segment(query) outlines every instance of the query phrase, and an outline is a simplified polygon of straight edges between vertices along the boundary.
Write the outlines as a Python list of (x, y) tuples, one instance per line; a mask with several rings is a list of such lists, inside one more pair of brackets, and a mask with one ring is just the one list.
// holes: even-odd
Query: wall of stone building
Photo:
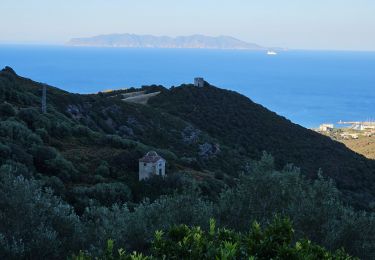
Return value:
[(143, 180), (149, 178), (154, 175), (158, 175), (165, 176), (165, 162), (164, 160), (160, 160), (155, 163), (149, 163), (139, 162), (139, 180)]
[[(155, 168), (156, 172), (154, 172), (158, 175), (165, 176), (165, 162), (164, 160), (160, 160), (156, 162)], [(159, 174), (160, 173), (162, 174)]]
[(139, 162), (139, 180), (141, 180), (149, 178), (153, 175), (155, 170), (154, 167), (153, 163), (149, 163)]
[(194, 85), (197, 87), (202, 87), (204, 86), (204, 82), (205, 83), (203, 78), (198, 77), (194, 79)]

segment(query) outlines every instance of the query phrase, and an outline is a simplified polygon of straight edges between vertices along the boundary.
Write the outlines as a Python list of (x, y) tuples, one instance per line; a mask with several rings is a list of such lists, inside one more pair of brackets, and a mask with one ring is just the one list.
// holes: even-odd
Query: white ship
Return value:
[(277, 52), (269, 50), (268, 52), (267, 50), (267, 55), (277, 55)]

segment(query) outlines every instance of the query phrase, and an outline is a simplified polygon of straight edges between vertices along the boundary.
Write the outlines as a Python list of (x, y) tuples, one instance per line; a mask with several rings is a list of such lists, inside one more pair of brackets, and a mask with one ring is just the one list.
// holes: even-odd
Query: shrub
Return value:
[(248, 233), (239, 233), (223, 228), (216, 229), (215, 222), (211, 219), (209, 233), (205, 232), (199, 227), (195, 227), (191, 228), (185, 225), (177, 226), (169, 230), (166, 235), (160, 231), (155, 233), (155, 239), (153, 243), (153, 255), (158, 258), (195, 259), (334, 259), (354, 259), (342, 251), (331, 253), (321, 247), (306, 240), (302, 240), (292, 243), (293, 235), (293, 231), (291, 223), (288, 219), (282, 219), (277, 217), (263, 230), (257, 222), (254, 222)]
[(101, 252), (107, 240), (112, 238), (120, 245), (126, 247), (127, 250), (145, 250), (149, 249), (155, 231), (159, 229), (166, 229), (176, 224), (199, 225), (207, 222), (209, 218), (213, 213), (213, 208), (212, 204), (201, 199), (196, 191), (190, 191), (180, 195), (168, 196), (164, 196), (152, 203), (145, 201), (139, 205), (135, 206), (131, 213), (127, 205), (114, 205), (110, 208), (93, 206), (86, 208), (82, 218), (86, 226), (87, 237), (95, 255)]
[(106, 136), (102, 137), (101, 142), (102, 144), (109, 145), (115, 148), (119, 148), (126, 149), (133, 148), (137, 145), (136, 144), (135, 142), (130, 140), (124, 139), (117, 135), (104, 135)]
[(77, 171), (71, 162), (67, 160), (55, 149), (47, 146), (35, 145), (29, 150), (34, 157), (34, 164), (38, 171), (42, 173), (46, 174), (50, 176), (54, 175), (58, 177), (64, 181), (70, 181), (77, 178)]
[(64, 122), (61, 122), (53, 124), (51, 131), (51, 134), (55, 137), (62, 138), (71, 136), (71, 126), (68, 124)]
[[(345, 260), (356, 259), (346, 254), (343, 250), (339, 250), (333, 253), (307, 240), (300, 240), (293, 243), (293, 231), (291, 223), (288, 219), (276, 218), (263, 230), (258, 223), (254, 222), (248, 233), (240, 233), (229, 229), (221, 228), (216, 228), (215, 221), (211, 219), (208, 233), (204, 231), (199, 226), (195, 227), (190, 227), (186, 225), (181, 225), (170, 228), (167, 232), (159, 231), (156, 232), (152, 244), (152, 255), (148, 256), (144, 256), (135, 252), (131, 255), (127, 254), (125, 250), (121, 249), (114, 251), (114, 240), (108, 240), (106, 249), (103, 253), (103, 259), (117, 259), (121, 260), (130, 259), (221, 259), (225, 260), (234, 259), (320, 259), (332, 260), (331, 259)], [(73, 259), (79, 260), (84, 259), (94, 259), (82, 252), (77, 256), (73, 256)]]
[(11, 152), (11, 151), (10, 147), (1, 143), (0, 144), (0, 160), (5, 159), (6, 159), (10, 156)]
[(32, 107), (28, 108), (24, 108), (20, 109), (19, 114), (18, 112), (18, 117), (26, 123), (28, 123), (27, 124), (29, 128), (33, 128), (33, 124), (39, 119), (40, 114), (38, 110)]
[(51, 127), (51, 120), (44, 114), (40, 114), (38, 118), (34, 123), (33, 121), (33, 129), (45, 129), (47, 132), (50, 131)]
[(31, 146), (35, 144), (41, 144), (42, 142), (41, 138), (33, 133), (33, 132), (26, 127), (22, 124), (14, 120), (8, 120), (4, 121), (0, 121), (0, 137), (3, 137), (8, 138), (11, 140), (27, 147)]
[(51, 188), (55, 193), (57, 195), (63, 196), (65, 193), (65, 186), (61, 179), (55, 176), (50, 176), (52, 177), (46, 177), (44, 180), (44, 186), (47, 187)]
[(58, 151), (54, 148), (47, 146), (39, 145), (35, 145), (30, 149), (30, 153), (35, 157), (35, 161), (38, 162), (42, 163), (47, 160), (49, 160), (54, 158), (58, 155)]
[(4, 164), (1, 165), (0, 169), (0, 173), (3, 174), (11, 174), (15, 176), (22, 176), (26, 178), (30, 178), (32, 175), (28, 168), (23, 164), (11, 160), (7, 160)]
[(48, 132), (47, 133), (46, 129), (42, 128), (37, 128), (39, 129), (36, 129), (35, 133), (40, 136), (40, 137), (43, 141), (44, 143), (48, 143), (49, 141), (49, 137), (50, 139)]
[(78, 171), (77, 173), (77, 171), (71, 162), (67, 160), (62, 156), (58, 154), (55, 158), (48, 160), (45, 161), (45, 165), (47, 166), (47, 173), (50, 175), (55, 175), (57, 176), (64, 181), (71, 181), (77, 178)]
[(131, 199), (131, 192), (127, 185), (117, 182), (115, 183), (101, 183), (94, 185), (90, 187), (85, 187), (81, 186), (73, 189), (73, 193), (75, 194), (75, 197), (79, 197), (82, 202), (86, 201), (93, 200), (97, 201), (100, 205), (105, 206), (111, 206), (116, 203), (121, 204), (125, 203)]
[(82, 137), (90, 137), (92, 133), (92, 132), (88, 127), (81, 125), (76, 125), (73, 129), (72, 131), (74, 135)]
[(351, 254), (367, 259), (372, 259), (375, 254), (375, 239), (373, 235), (375, 231), (375, 222), (370, 224), (375, 217), (374, 213), (356, 212), (343, 204), (340, 197), (341, 195), (332, 181), (323, 179), (320, 175), (315, 181), (309, 180), (302, 175), (298, 168), (288, 165), (281, 171), (275, 171), (273, 161), (269, 155), (265, 154), (260, 162), (254, 163), (252, 169), (245, 175), (241, 177), (238, 187), (223, 192), (218, 202), (217, 218), (221, 224), (239, 230), (245, 230), (249, 220), (259, 220), (261, 224), (268, 223), (275, 214), (289, 216), (294, 224), (297, 239), (307, 237), (315, 243), (321, 244), (330, 250), (334, 250), (344, 245), (346, 250)]
[(110, 171), (108, 165), (109, 164), (105, 161), (102, 161), (101, 163), (95, 171), (95, 175), (99, 175), (105, 177), (109, 177), (110, 175)]
[(33, 157), (21, 146), (17, 144), (11, 143), (7, 143), (7, 145), (11, 150), (11, 159), (14, 161), (16, 161), (25, 165), (26, 166), (32, 171), (34, 170)]
[(32, 179), (28, 180), (22, 176), (14, 177), (10, 172), (6, 173), (2, 172), (0, 176), (0, 190), (1, 198), (0, 205), (1, 209), (0, 220), (0, 259), (60, 259), (65, 255), (78, 250), (82, 247), (81, 232), (82, 228), (79, 219), (75, 214), (71, 207), (56, 197), (52, 195), (50, 191), (43, 191), (39, 183)]
[(1, 104), (0, 105), (0, 116), (3, 117), (11, 117), (16, 115), (16, 111), (12, 105), (6, 102), (5, 102)]

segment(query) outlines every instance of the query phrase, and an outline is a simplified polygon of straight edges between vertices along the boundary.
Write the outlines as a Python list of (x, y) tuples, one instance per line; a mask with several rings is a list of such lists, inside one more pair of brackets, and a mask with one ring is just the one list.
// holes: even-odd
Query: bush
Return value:
[(18, 112), (18, 117), (26, 123), (28, 123), (27, 124), (29, 128), (33, 128), (33, 124), (37, 121), (38, 121), (40, 114), (38, 110), (32, 107), (28, 108), (24, 108), (20, 109), (19, 114)]
[(6, 159), (10, 156), (11, 152), (11, 151), (10, 147), (1, 143), (0, 144), (0, 160), (2, 160)]
[(44, 143), (48, 143), (50, 138), (48, 132), (43, 128), (39, 128), (37, 129), (36, 129), (35, 133), (40, 136), (40, 137), (43, 141)]
[(6, 102), (2, 102), (4, 103), (0, 104), (0, 116), (3, 117), (11, 117), (16, 115), (16, 111), (12, 105)]
[(68, 124), (64, 122), (60, 122), (62, 123), (57, 123), (53, 124), (51, 131), (51, 134), (55, 137), (62, 138), (71, 136), (71, 126)]
[(14, 120), (7, 120), (5, 121), (1, 121), (0, 124), (0, 137), (8, 138), (13, 141), (22, 145), (29, 147), (35, 144), (41, 144), (43, 143), (41, 139), (38, 135), (36, 135), (30, 130), (22, 124)]
[(92, 132), (88, 127), (81, 125), (76, 125), (73, 129), (73, 131), (72, 131), (74, 135), (81, 137), (90, 137), (92, 133)]
[(94, 175), (99, 175), (105, 177), (109, 177), (110, 175), (110, 171), (108, 165), (109, 164), (105, 161), (102, 161), (101, 163), (95, 171)]
[[(103, 254), (103, 259), (118, 259), (122, 260), (129, 259), (222, 259), (226, 260), (233, 259), (319, 259), (340, 259), (345, 260), (356, 259), (346, 254), (342, 249), (332, 253), (324, 248), (314, 244), (307, 240), (302, 240), (292, 243), (293, 235), (293, 231), (291, 223), (288, 219), (282, 219), (277, 217), (263, 230), (258, 223), (254, 222), (248, 233), (241, 233), (231, 230), (223, 228), (216, 228), (215, 221), (211, 219), (208, 233), (204, 231), (199, 227), (190, 227), (186, 225), (181, 225), (172, 227), (165, 233), (162, 231), (156, 231), (152, 246), (152, 256), (145, 256), (135, 252), (131, 255), (126, 254), (126, 250), (120, 249), (114, 252), (114, 240), (107, 240), (107, 247)], [(72, 257), (78, 260), (92, 258), (81, 251), (80, 255)]]
[[(21, 146), (17, 144), (9, 143), (7, 143), (8, 148), (9, 147), (11, 151), (11, 155), (8, 159), (24, 164), (30, 171), (34, 171), (33, 157)], [(6, 159), (8, 158), (4, 158), (2, 159)]]
[(78, 187), (74, 188), (73, 192), (75, 195), (75, 197), (79, 197), (81, 201), (96, 200), (100, 205), (105, 206), (111, 206), (114, 204), (123, 204), (131, 199), (131, 192), (127, 185), (117, 182), (115, 183), (100, 183), (95, 185), (91, 187)]
[(115, 148), (127, 149), (136, 147), (136, 143), (135, 142), (130, 140), (124, 139), (117, 135), (104, 135), (106, 136), (102, 137), (101, 142), (102, 144), (111, 146)]
[(55, 175), (65, 182), (73, 180), (77, 178), (78, 173), (72, 163), (64, 158), (57, 150), (51, 147), (45, 146), (36, 145), (31, 148), (30, 152), (34, 157), (34, 164), (38, 171), (47, 175), (51, 176)]
[(300, 173), (299, 169), (289, 165), (281, 171), (274, 170), (273, 158), (266, 154), (260, 162), (254, 163), (252, 169), (245, 175), (241, 177), (239, 184), (235, 189), (228, 190), (222, 193), (218, 203), (217, 218), (221, 224), (239, 230), (245, 230), (249, 220), (259, 220), (261, 224), (268, 223), (275, 214), (289, 216), (294, 224), (297, 239), (307, 237), (315, 243), (321, 244), (330, 250), (334, 250), (344, 245), (346, 250), (351, 254), (367, 259), (372, 259), (375, 255), (375, 235), (375, 222), (370, 224), (375, 217), (374, 213), (356, 212), (343, 204), (340, 197), (341, 195), (332, 181), (323, 179), (320, 175), (315, 181), (308, 180)]
[(314, 244), (307, 240), (302, 240), (292, 243), (294, 233), (291, 223), (288, 219), (282, 219), (277, 217), (263, 230), (257, 222), (254, 222), (248, 233), (239, 233), (226, 229), (216, 229), (215, 222), (211, 219), (209, 233), (205, 232), (199, 227), (190, 228), (184, 225), (174, 227), (168, 231), (166, 235), (160, 231), (155, 233), (155, 239), (153, 243), (153, 255), (160, 259), (169, 259), (173, 258), (178, 259), (354, 259), (341, 250), (335, 253), (331, 253), (319, 246)]
[(58, 151), (54, 148), (47, 146), (38, 145), (34, 145), (30, 150), (30, 153), (35, 157), (35, 161), (42, 164), (44, 161), (53, 159), (54, 158), (58, 155)]
[(92, 253), (96, 255), (102, 252), (104, 245), (108, 239), (113, 239), (120, 245), (126, 247), (127, 250), (139, 250), (144, 251), (149, 249), (155, 231), (159, 229), (166, 229), (176, 224), (199, 225), (207, 222), (209, 218), (213, 213), (213, 208), (212, 204), (201, 199), (196, 191), (190, 191), (180, 195), (168, 196), (164, 196), (152, 203), (146, 201), (137, 206), (130, 212), (129, 208), (125, 205), (114, 205), (109, 208), (92, 206), (87, 208), (83, 215), (83, 220), (86, 224), (86, 229), (88, 241), (92, 248)]
[(21, 176), (15, 177), (10, 173), (6, 173), (2, 172), (0, 176), (0, 192), (1, 198), (0, 205), (1, 209), (0, 220), (0, 259), (61, 259), (70, 252), (76, 251), (83, 247), (81, 233), (82, 227), (78, 218), (71, 207), (56, 197), (52, 195), (51, 191), (43, 191), (39, 183), (32, 179), (28, 180)]
[(66, 189), (65, 191), (65, 186), (61, 179), (55, 176), (50, 176), (52, 177), (46, 177), (44, 180), (44, 184), (43, 186), (50, 188), (54, 191), (55, 194), (60, 196), (64, 196)]
[(67, 160), (63, 157), (61, 155), (57, 155), (55, 158), (45, 161), (45, 165), (47, 166), (47, 171), (49, 175), (55, 175), (57, 176), (64, 181), (71, 181), (77, 178), (78, 173), (77, 171), (71, 162)]
[(48, 133), (51, 129), (51, 120), (44, 114), (40, 114), (38, 118), (34, 123), (33, 121), (33, 129), (45, 129)]
[(11, 174), (14, 176), (22, 176), (26, 178), (29, 178), (33, 175), (25, 165), (11, 160), (7, 160), (4, 164), (1, 165), (0, 169), (0, 173), (3, 174)]

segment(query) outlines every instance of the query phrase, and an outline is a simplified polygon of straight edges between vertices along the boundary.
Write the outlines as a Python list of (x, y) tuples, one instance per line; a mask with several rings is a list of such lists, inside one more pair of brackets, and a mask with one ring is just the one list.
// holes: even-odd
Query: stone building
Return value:
[(139, 180), (142, 180), (147, 179), (155, 175), (164, 176), (165, 176), (165, 168), (166, 160), (164, 159), (160, 156), (154, 151), (149, 151), (145, 156), (140, 159), (139, 160)]
[(194, 80), (194, 86), (199, 87), (204, 87), (205, 83), (204, 79), (200, 77), (196, 77)]

